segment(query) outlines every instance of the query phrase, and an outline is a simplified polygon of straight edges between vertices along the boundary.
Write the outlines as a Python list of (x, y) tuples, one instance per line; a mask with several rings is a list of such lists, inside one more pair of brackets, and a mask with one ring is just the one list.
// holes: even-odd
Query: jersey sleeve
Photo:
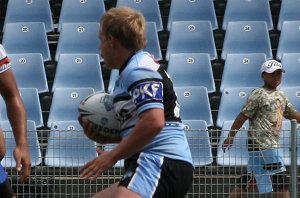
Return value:
[(0, 73), (3, 73), (4, 72), (11, 67), (10, 61), (4, 48), (1, 44), (0, 46)]
[(127, 79), (128, 79), (127, 84), (129, 93), (132, 98), (133, 103), (135, 104), (138, 114), (146, 110), (154, 108), (158, 108), (162, 109), (164, 108), (163, 103), (163, 85), (162, 78), (158, 72), (149, 70), (143, 70), (139, 69), (141, 70), (136, 70), (130, 73)]

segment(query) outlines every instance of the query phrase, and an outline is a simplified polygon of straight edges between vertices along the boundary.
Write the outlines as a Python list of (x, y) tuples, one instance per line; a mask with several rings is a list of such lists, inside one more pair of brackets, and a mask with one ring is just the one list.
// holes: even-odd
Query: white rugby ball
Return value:
[(107, 93), (97, 92), (88, 96), (83, 100), (80, 102), (79, 109), (79, 114), (93, 123), (95, 124), (98, 129), (98, 131), (102, 136), (109, 137), (113, 138), (120, 137), (119, 130), (120, 129), (119, 124), (120, 126), (118, 119), (117, 121), (116, 115), (113, 104), (113, 96)]

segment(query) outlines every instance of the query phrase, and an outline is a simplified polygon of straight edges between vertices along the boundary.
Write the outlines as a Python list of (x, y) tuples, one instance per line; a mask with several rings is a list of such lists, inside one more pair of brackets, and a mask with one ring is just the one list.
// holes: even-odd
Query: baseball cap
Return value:
[(272, 73), (277, 70), (279, 69), (283, 71), (281, 72), (285, 72), (285, 70), (283, 68), (281, 63), (275, 60), (268, 60), (262, 64), (261, 69), (261, 73), (265, 72), (268, 73)]

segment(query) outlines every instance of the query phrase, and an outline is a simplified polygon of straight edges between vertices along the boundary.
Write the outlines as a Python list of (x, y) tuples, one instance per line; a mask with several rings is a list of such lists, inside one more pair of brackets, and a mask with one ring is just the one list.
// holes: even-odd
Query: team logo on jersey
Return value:
[(139, 105), (142, 103), (146, 101), (161, 101), (163, 97), (162, 93), (163, 89), (163, 86), (161, 82), (151, 82), (147, 81), (149, 82), (144, 82), (139, 84), (132, 89), (131, 93), (135, 104)]

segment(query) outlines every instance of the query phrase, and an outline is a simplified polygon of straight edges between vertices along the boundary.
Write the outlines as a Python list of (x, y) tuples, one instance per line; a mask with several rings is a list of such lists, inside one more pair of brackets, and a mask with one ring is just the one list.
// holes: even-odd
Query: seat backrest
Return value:
[[(31, 161), (31, 166), (34, 167), (40, 165), (42, 161), (42, 158), (40, 145), (36, 128), (34, 121), (30, 120), (27, 120), (27, 138), (28, 142)], [(16, 143), (12, 128), (9, 121), (5, 120), (0, 123), (4, 134), (6, 145), (6, 153), (4, 158), (1, 162), (1, 164), (5, 167), (16, 167), (16, 163), (14, 157), (14, 150), (16, 146)]]
[(285, 1), (281, 1), (280, 10), (278, 19), (277, 28), (280, 32), (282, 28), (282, 26), (284, 21), (299, 21), (300, 19), (300, 11), (299, 13), (300, 7), (300, 1), (294, 0), (296, 1), (291, 0), (287, 1), (283, 0)]
[(145, 16), (146, 21), (151, 21), (156, 23), (157, 31), (161, 31), (165, 28), (163, 28), (162, 18), (158, 1), (140, 0), (117, 0), (116, 3), (116, 7), (127, 6), (139, 11)]
[(55, 60), (58, 61), (60, 54), (81, 54), (79, 53), (87, 54), (85, 53), (92, 54), (100, 54), (99, 46), (100, 42), (98, 36), (100, 25), (99, 23), (91, 22), (88, 22), (84, 23), (63, 23), (62, 27), (58, 41), (55, 57)]
[(63, 0), (62, 2), (61, 9), (59, 17), (58, 30), (60, 32), (62, 28), (62, 24), (65, 23), (94, 22), (99, 23), (101, 16), (103, 16), (106, 11), (105, 6), (105, 4), (103, 0), (84, 1), (76, 0)]
[(7, 4), (7, 6), (4, 24), (3, 30), (3, 32), (7, 23), (26, 22), (40, 22), (44, 23), (46, 32), (51, 32), (54, 30), (53, 23), (52, 14), (50, 5), (49, 0), (9, 0)]
[(56, 88), (69, 88), (90, 87), (97, 91), (103, 92), (105, 91), (103, 78), (99, 55), (95, 54), (61, 54), (59, 58), (52, 88), (52, 92), (54, 92)]
[[(27, 120), (31, 120), (35, 122), (35, 126), (38, 127), (36, 128), (44, 126), (43, 117), (40, 101), (38, 93), (38, 90), (35, 88), (20, 88), (19, 91), (25, 107), (27, 116)], [(2, 97), (0, 97), (0, 101), (1, 115), (1, 119), (4, 120), (8, 120), (7, 111), (6, 105)]]
[(207, 126), (206, 121), (202, 120), (182, 120), (182, 122), (185, 126), (185, 133), (188, 141), (192, 156), (194, 166), (202, 166), (211, 164), (213, 161), (212, 148)]
[(77, 121), (79, 113), (78, 112), (78, 108), (81, 101), (91, 94), (95, 92), (93, 88), (56, 88), (53, 94), (52, 101), (50, 108), (48, 120), (47, 125), (49, 127), (51, 127), (52, 123), (56, 121), (70, 121), (75, 120)]
[(210, 21), (213, 30), (219, 29), (218, 28), (218, 24), (215, 9), (213, 0), (190, 1), (186, 0), (182, 0), (180, 1), (172, 1), (170, 6), (167, 25), (167, 30), (171, 31), (171, 26), (174, 21), (192, 21), (205, 20)]
[(184, 120), (205, 120), (207, 124), (207, 126), (213, 126), (213, 123), (211, 109), (207, 91), (206, 87), (198, 86), (199, 87), (191, 86), (189, 87), (174, 87), (174, 89), (176, 93), (180, 109), (180, 117)]
[(210, 60), (217, 59), (217, 55), (215, 43), (211, 23), (208, 21), (177, 21), (172, 23), (172, 28), (171, 26), (165, 59), (168, 61), (170, 57), (170, 54), (175, 53), (208, 53), (210, 56)]
[(266, 54), (267, 60), (273, 57), (269, 34), (266, 22), (262, 21), (238, 21), (240, 22), (234, 21), (236, 22), (229, 22), (226, 30), (223, 45), (221, 56), (222, 59), (225, 60), (228, 54), (235, 53), (262, 53)]
[(300, 21), (285, 21), (283, 23), (280, 35), (279, 40), (276, 57), (279, 60), (281, 60), (283, 56), (284, 53), (300, 53), (300, 47), (299, 49), (300, 41)]
[(181, 53), (179, 54), (171, 54), (168, 64), (167, 71), (169, 75), (170, 75), (172, 79), (173, 85), (177, 87), (180, 86), (203, 86), (207, 88), (208, 94), (216, 91), (212, 67), (210, 59), (209, 54), (195, 53)]
[(259, 53), (261, 54), (228, 54), (226, 59), (225, 61), (223, 73), (221, 81), (220, 90), (222, 93), (225, 88), (244, 87), (258, 87), (263, 85), (264, 83), (261, 77), (261, 74), (260, 69), (262, 64), (267, 60), (265, 54)]
[(37, 89), (39, 93), (44, 93), (49, 91), (48, 87), (47, 76), (46, 78), (45, 66), (43, 60), (42, 54), (36, 53), (25, 53), (23, 54), (9, 54), (8, 56), (11, 62), (12, 67), (14, 75), (17, 81), (18, 87), (21, 88), (37, 88)]
[(281, 62), (284, 67), (285, 73), (283, 73), (282, 81), (280, 85), (280, 87), (295, 87), (300, 86), (300, 81), (299, 77), (300, 73), (300, 53), (286, 53), (284, 54), (283, 54)]
[(253, 87), (237, 87), (235, 88), (228, 88), (223, 90), (220, 101), (216, 124), (217, 127), (221, 127), (223, 126), (223, 122), (229, 120), (234, 120), (241, 110), (243, 106), (246, 102), (250, 94), (255, 88)]
[(161, 49), (158, 35), (155, 23), (153, 22), (147, 22), (146, 25), (147, 25), (146, 30), (146, 34), (147, 42), (145, 50), (146, 51), (152, 54), (157, 61), (159, 61), (163, 59)]
[(50, 130), (50, 134), (48, 140), (45, 157), (45, 165), (53, 167), (77, 167), (82, 166), (91, 160), (97, 157), (96, 147), (96, 143), (92, 140), (88, 139), (78, 121), (57, 121), (52, 123)]
[(226, 3), (225, 13), (224, 14), (222, 27), (225, 31), (229, 22), (232, 21), (265, 21), (269, 30), (270, 30), (274, 29), (273, 24), (272, 16), (269, 1), (253, 0), (227, 0)]
[(6, 24), (5, 30), (3, 34), (3, 38), (2, 43), (6, 50), (8, 54), (27, 53), (41, 53), (44, 61), (50, 61), (51, 59), (50, 49), (49, 49), (47, 36), (45, 27), (44, 23), (40, 22), (22, 22), (18, 23), (10, 23)]
[(228, 120), (223, 123), (220, 138), (218, 143), (217, 156), (216, 160), (217, 164), (225, 166), (246, 166), (248, 163), (248, 133), (249, 123), (247, 120), (244, 124), (239, 131), (235, 134), (233, 145), (228, 149), (223, 150), (223, 144), (228, 135), (229, 132), (233, 123), (233, 120)]
[(300, 111), (300, 86), (297, 86), (293, 87), (282, 87), (281, 89), (285, 94), (288, 98), (289, 100), (297, 110), (298, 111)]

